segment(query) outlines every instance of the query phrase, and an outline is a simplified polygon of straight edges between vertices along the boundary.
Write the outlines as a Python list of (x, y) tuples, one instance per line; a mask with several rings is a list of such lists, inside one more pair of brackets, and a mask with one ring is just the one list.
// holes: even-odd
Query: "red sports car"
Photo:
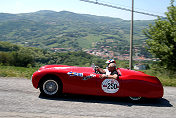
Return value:
[(91, 95), (105, 96), (120, 97), (129, 97), (133, 100), (138, 100), (141, 98), (162, 98), (163, 96), (163, 87), (161, 83), (157, 77), (151, 76), (139, 71), (136, 71), (122, 68), (118, 68), (117, 70), (119, 74), (119, 78), (118, 79), (114, 79), (100, 78), (101, 74), (96, 73), (94, 68), (90, 67), (79, 67), (75, 66), (59, 65), (47, 65), (42, 67), (32, 75), (32, 83), (35, 88), (40, 88), (40, 91), (42, 95), (49, 96), (56, 96), (61, 94), (62, 93), (80, 94)]

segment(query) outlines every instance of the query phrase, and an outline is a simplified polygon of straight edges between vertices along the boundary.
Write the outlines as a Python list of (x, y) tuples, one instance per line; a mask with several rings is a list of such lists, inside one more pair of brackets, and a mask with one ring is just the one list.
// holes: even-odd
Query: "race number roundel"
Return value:
[(116, 93), (119, 89), (119, 82), (117, 80), (113, 79), (105, 79), (102, 83), (102, 90), (106, 93)]

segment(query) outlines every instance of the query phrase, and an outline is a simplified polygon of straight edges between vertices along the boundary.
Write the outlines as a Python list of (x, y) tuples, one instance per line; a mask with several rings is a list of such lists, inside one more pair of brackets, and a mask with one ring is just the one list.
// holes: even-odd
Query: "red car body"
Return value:
[(62, 93), (80, 94), (91, 95), (105, 96), (124, 97), (130, 97), (128, 96), (134, 97), (155, 98), (159, 98), (163, 97), (163, 87), (161, 83), (157, 77), (151, 76), (139, 71), (130, 70), (122, 68), (118, 68), (117, 70), (120, 75), (118, 79), (114, 80), (115, 79), (100, 78), (100, 74), (96, 74), (94, 69), (90, 67), (81, 67), (62, 65), (47, 65), (42, 67), (32, 75), (32, 83), (35, 88), (40, 88), (41, 81), (43, 81), (44, 80), (46, 76), (54, 76), (58, 79), (59, 79), (62, 84)]

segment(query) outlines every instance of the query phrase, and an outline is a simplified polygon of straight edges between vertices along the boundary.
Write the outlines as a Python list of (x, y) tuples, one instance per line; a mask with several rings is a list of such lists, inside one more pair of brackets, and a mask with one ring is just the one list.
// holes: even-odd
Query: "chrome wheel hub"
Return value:
[(57, 93), (58, 89), (58, 83), (54, 80), (48, 80), (44, 82), (43, 86), (43, 90), (46, 94), (51, 95), (55, 95), (53, 94)]
[(141, 99), (141, 97), (130, 97), (131, 100), (136, 101)]

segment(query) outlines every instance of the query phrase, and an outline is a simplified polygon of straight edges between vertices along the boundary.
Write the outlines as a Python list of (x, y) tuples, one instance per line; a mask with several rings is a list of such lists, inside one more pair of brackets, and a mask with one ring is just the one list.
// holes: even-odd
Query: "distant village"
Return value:
[[(84, 49), (83, 51), (91, 55), (99, 56), (100, 57), (104, 59), (109, 59), (111, 58), (121, 60), (129, 60), (130, 55), (129, 54), (129, 50), (127, 50), (123, 51), (127, 53), (121, 54), (119, 52), (109, 51), (108, 49), (112, 47), (106, 46), (101, 46), (100, 49), (94, 48), (88, 49)], [(146, 70), (147, 68), (145, 64), (141, 63), (143, 61), (158, 61), (158, 59), (154, 58), (147, 58), (143, 55), (139, 54), (139, 52), (140, 52), (138, 48), (136, 48), (138, 47), (134, 48), (134, 52), (135, 56), (133, 56), (133, 60), (138, 61), (140, 62), (134, 65), (134, 67), (135, 70)], [(78, 49), (66, 48), (51, 48), (52, 51), (57, 52), (66, 52), (71, 51), (69, 52), (78, 51)]]
[[(112, 58), (120, 60), (129, 60), (129, 54), (128, 53), (124, 54), (121, 54), (117, 52), (109, 51), (105, 48), (104, 47), (102, 52), (102, 50), (99, 50), (95, 48), (91, 49), (89, 49), (83, 50), (89, 54), (99, 56), (106, 59), (108, 58)], [(137, 60), (153, 60), (149, 58), (145, 58), (144, 56), (138, 56), (136, 53), (136, 56), (132, 59)], [(127, 49), (126, 52), (128, 52)]]
[[(128, 53), (124, 54), (120, 54), (119, 52), (110, 51), (108, 50), (109, 46), (101, 46), (101, 49), (94, 48), (88, 49), (84, 49), (83, 51), (91, 55), (93, 55), (101, 57), (104, 59), (113, 58), (113, 59), (124, 60), (129, 60), (129, 55)], [(150, 58), (146, 58), (144, 55), (140, 56), (137, 55), (139, 55), (138, 51), (139, 52), (137, 48), (133, 50), (135, 51), (135, 55), (135, 57), (134, 55), (133, 60), (140, 61), (148, 61), (146, 60), (150, 61), (155, 59)], [(66, 52), (71, 51), (71, 52), (75, 51), (79, 51), (77, 49), (67, 48), (51, 48), (52, 51), (57, 52)], [(127, 49), (126, 52), (129, 52)]]

